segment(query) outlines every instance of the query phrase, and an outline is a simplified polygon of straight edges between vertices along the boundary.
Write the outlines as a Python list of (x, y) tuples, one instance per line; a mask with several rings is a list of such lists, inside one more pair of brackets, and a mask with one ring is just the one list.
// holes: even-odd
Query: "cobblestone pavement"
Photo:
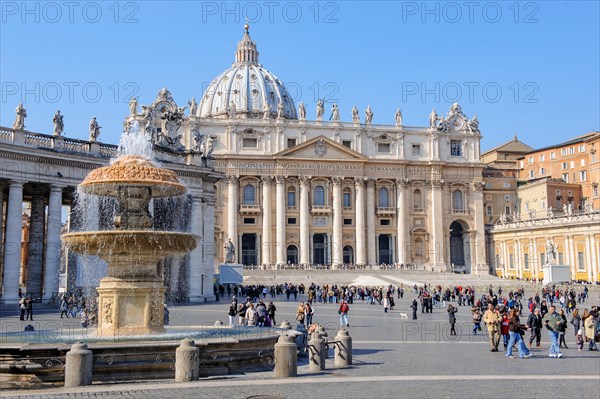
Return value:
[[(298, 378), (273, 381), (273, 373), (267, 371), (180, 384), (169, 381), (138, 382), (131, 384), (97, 385), (76, 389), (50, 388), (40, 391), (3, 391), (1, 397), (44, 398), (203, 398), (247, 398), (259, 395), (269, 395), (287, 398), (316, 398), (325, 396), (331, 398), (428, 398), (432, 397), (487, 398), (560, 398), (579, 396), (586, 398), (598, 397), (600, 390), (600, 357), (597, 352), (585, 351), (579, 352), (575, 349), (572, 325), (567, 331), (568, 349), (564, 349), (564, 359), (548, 359), (549, 338), (544, 332), (541, 349), (533, 348), (534, 357), (530, 359), (508, 359), (501, 353), (490, 353), (486, 335), (472, 335), (469, 307), (459, 307), (457, 330), (458, 336), (449, 336), (446, 308), (434, 308), (433, 314), (418, 314), (418, 320), (412, 321), (408, 306), (414, 295), (410, 294), (403, 298), (392, 312), (384, 313), (382, 306), (356, 302), (351, 305), (349, 330), (353, 340), (354, 366), (344, 369), (330, 369), (318, 375), (309, 374), (305, 359), (300, 361)], [(172, 307), (171, 312), (171, 324), (193, 326), (212, 323), (217, 319), (227, 321), (228, 297), (220, 302), (200, 305)], [(315, 304), (315, 320), (326, 325), (330, 335), (335, 335), (338, 321), (337, 304)], [(37, 329), (76, 324), (76, 320), (58, 318), (58, 312), (40, 312), (36, 317)], [(283, 295), (274, 299), (278, 308), (277, 321), (294, 320), (297, 301), (286, 301)], [(4, 332), (21, 326), (16, 311), (1, 313), (0, 327)], [(599, 303), (600, 299), (596, 293), (582, 308)], [(401, 313), (406, 313), (409, 319), (401, 318)], [(328, 360), (328, 367), (332, 367), (332, 361)], [(298, 301), (306, 299), (299, 295)], [(524, 312), (523, 323), (527, 316)]]

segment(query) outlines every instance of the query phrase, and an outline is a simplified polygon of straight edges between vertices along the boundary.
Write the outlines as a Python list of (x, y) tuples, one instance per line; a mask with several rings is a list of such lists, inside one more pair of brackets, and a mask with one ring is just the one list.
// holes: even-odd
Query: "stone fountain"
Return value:
[(164, 286), (162, 277), (158, 273), (157, 263), (166, 256), (187, 253), (197, 246), (197, 237), (189, 233), (153, 230), (153, 218), (149, 210), (151, 198), (180, 196), (186, 193), (186, 188), (178, 179), (175, 173), (158, 167), (148, 157), (139, 155), (121, 155), (111, 165), (92, 170), (78, 188), (81, 192), (91, 195), (116, 198), (118, 204), (114, 221), (115, 230), (89, 231), (64, 234), (62, 238), (66, 246), (76, 252), (88, 255), (96, 255), (108, 263), (108, 275), (101, 279), (98, 289), (98, 334), (102, 336), (122, 336), (161, 332), (164, 328)]

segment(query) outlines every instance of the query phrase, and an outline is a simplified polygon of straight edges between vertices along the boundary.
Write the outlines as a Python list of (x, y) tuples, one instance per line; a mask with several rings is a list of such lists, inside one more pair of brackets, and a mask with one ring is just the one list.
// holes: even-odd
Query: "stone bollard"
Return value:
[(196, 380), (199, 378), (199, 348), (195, 346), (194, 340), (186, 338), (181, 341), (180, 345), (176, 350), (175, 379), (176, 382), (184, 382)]
[(93, 378), (93, 353), (84, 342), (77, 342), (71, 346), (71, 349), (66, 353), (65, 376), (64, 384), (65, 388), (91, 385)]
[(325, 341), (318, 332), (314, 331), (311, 335), (311, 339), (309, 343), (309, 369), (311, 373), (317, 373), (326, 369), (325, 364)]
[(287, 321), (283, 321), (280, 326), (281, 329), (292, 329), (292, 327), (290, 323), (286, 320)]
[(347, 328), (340, 328), (336, 337), (335, 338), (336, 344), (335, 342), (334, 359), (334, 367), (346, 367), (352, 365), (352, 340), (348, 333)]
[(328, 334), (323, 325), (320, 325), (318, 331), (321, 336), (324, 340), (326, 347), (325, 345), (325, 350), (324, 354), (326, 360), (327, 359), (329, 358), (329, 348), (327, 344), (328, 336)]
[(294, 336), (285, 335), (281, 335), (274, 347), (275, 364), (274, 375), (275, 378), (280, 378), (297, 377), (297, 347), (294, 341)]

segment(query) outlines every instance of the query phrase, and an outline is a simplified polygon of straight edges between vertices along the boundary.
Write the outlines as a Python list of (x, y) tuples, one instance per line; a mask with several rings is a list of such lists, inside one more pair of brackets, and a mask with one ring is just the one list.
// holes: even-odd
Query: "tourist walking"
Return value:
[[(20, 320), (23, 321), (25, 320), (26, 307), (25, 300), (26, 302), (26, 298), (22, 296), (19, 302), (20, 314)], [(61, 316), (62, 318), (62, 315)]]
[(451, 304), (449, 304), (447, 310), (449, 318), (449, 322), (451, 327), (450, 331), (450, 335), (457, 335), (455, 328), (456, 318), (455, 314), (457, 313), (458, 309)]
[(25, 319), (28, 320), (33, 321), (33, 302), (32, 298), (28, 295), (25, 300), (26, 311), (26, 315)]
[(586, 341), (590, 340), (588, 348), (591, 351), (598, 351), (597, 346), (595, 340), (597, 333), (597, 319), (596, 321), (597, 313), (593, 310), (587, 314), (587, 318), (586, 316), (587, 308), (584, 312), (583, 322), (584, 322)]
[(264, 300), (260, 299), (258, 305), (257, 304), (256, 309), (257, 317), (256, 315), (257, 321), (257, 325), (264, 328), (267, 315), (266, 306), (263, 301)]
[(558, 342), (559, 336), (559, 327), (562, 322), (562, 319), (558, 313), (556, 313), (556, 309), (554, 305), (551, 305), (547, 314), (543, 318), (543, 322), (548, 332), (551, 341), (549, 357), (554, 358), (561, 358), (564, 356), (560, 351)]
[(516, 342), (519, 353), (519, 357), (524, 359), (529, 358), (532, 356), (530, 352), (527, 348), (522, 338), (522, 336), (527, 328), (527, 326), (521, 324), (518, 316), (518, 309), (511, 309), (509, 316), (509, 334), (510, 338), (507, 347), (506, 356), (510, 358), (515, 358), (512, 354), (513, 346)]
[(472, 308), (471, 309), (472, 313), (473, 327), (473, 335), (477, 334), (477, 331), (482, 331), (481, 326), (481, 319), (482, 317), (481, 312), (478, 307), (474, 307)]
[(572, 318), (570, 322), (573, 325), (574, 329), (575, 340), (578, 350), (578, 351), (582, 351), (583, 347), (583, 333), (582, 328), (583, 326), (581, 318), (579, 314), (579, 309), (575, 308), (572, 313)]
[(275, 316), (276, 312), (276, 306), (272, 303), (274, 302), (269, 302), (269, 304), (267, 308), (267, 314), (270, 320), (272, 326), (275, 326), (276, 324)]
[(560, 309), (559, 314), (562, 320), (562, 322), (558, 328), (559, 334), (559, 348), (569, 349), (568, 348), (568, 347), (565, 340), (565, 334), (567, 327), (567, 320), (564, 309)]
[(314, 309), (309, 302), (305, 303), (305, 307), (304, 311), (305, 317), (305, 324), (306, 326), (310, 326), (312, 323), (314, 311)]
[(508, 344), (510, 335), (509, 332), (510, 332), (509, 327), (509, 321), (508, 314), (505, 312), (501, 312), (502, 317), (500, 329), (501, 334), (503, 339), (503, 343), (505, 351), (506, 351)]
[(343, 326), (349, 327), (348, 315), (349, 309), (350, 311), (349, 306), (345, 300), (346, 299), (342, 299), (341, 302), (338, 312), (340, 315), (340, 325)]
[(298, 306), (296, 316), (296, 320), (300, 323), (304, 324), (305, 318), (305, 310), (304, 303), (301, 302)]
[(257, 316), (256, 309), (255, 311), (254, 304), (250, 302), (246, 311), (245, 317), (247, 324), (247, 326), (256, 326)]
[(527, 325), (530, 330), (530, 334), (529, 345), (531, 347), (535, 339), (536, 342), (536, 347), (540, 348), (541, 344), (541, 340), (542, 318), (541, 313), (539, 308), (535, 308), (534, 312), (530, 314), (527, 321)]
[(246, 324), (246, 316), (247, 308), (246, 303), (240, 303), (238, 304), (238, 308), (237, 310), (239, 319), (238, 320), (240, 326), (245, 326)]
[(499, 312), (494, 307), (492, 303), (488, 304), (488, 308), (484, 314), (483, 320), (487, 327), (489, 341), (492, 352), (497, 352), (500, 340), (500, 325), (502, 318)]
[(235, 323), (234, 321), (237, 311), (235, 302), (232, 302), (229, 307), (228, 315), (229, 317), (229, 326), (232, 327), (236, 324)]
[(417, 320), (417, 314), (418, 304), (416, 299), (413, 299), (412, 303), (410, 307), (412, 310), (412, 318), (413, 320)]

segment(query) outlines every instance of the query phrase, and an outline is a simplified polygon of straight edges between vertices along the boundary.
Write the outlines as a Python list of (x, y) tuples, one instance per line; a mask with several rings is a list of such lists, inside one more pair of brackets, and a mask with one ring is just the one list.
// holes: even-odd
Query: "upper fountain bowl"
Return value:
[(118, 187), (129, 186), (150, 187), (152, 197), (171, 197), (181, 195), (186, 192), (185, 186), (181, 183), (174, 172), (160, 168), (155, 165), (147, 158), (143, 156), (133, 155), (126, 155), (120, 157), (113, 163), (109, 166), (99, 168), (91, 171), (80, 185), (80, 187), (85, 193), (102, 196), (118, 197)]

